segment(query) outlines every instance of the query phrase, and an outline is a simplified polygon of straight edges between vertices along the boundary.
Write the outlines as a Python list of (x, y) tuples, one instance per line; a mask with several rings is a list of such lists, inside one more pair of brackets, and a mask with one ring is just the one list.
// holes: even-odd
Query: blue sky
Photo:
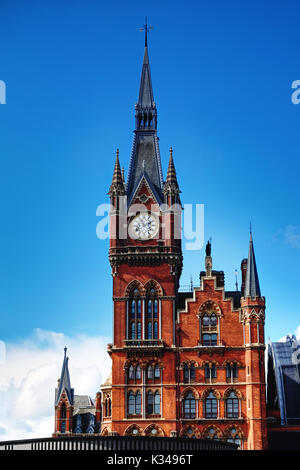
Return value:
[[(154, 1), (145, 9), (144, 2), (57, 1), (1, 0), (1, 56), (0, 77), (7, 85), (7, 105), (0, 105), (1, 206), (0, 289), (1, 340), (16, 342), (29, 335), (34, 328), (60, 332), (72, 338), (79, 334), (111, 336), (111, 277), (107, 254), (108, 242), (96, 238), (96, 207), (106, 201), (114, 164), (115, 150), (119, 146), (121, 163), (127, 173), (134, 126), (134, 105), (137, 99), (143, 52), (143, 34), (139, 32), (146, 14), (154, 28), (149, 37), (149, 52), (155, 98), (159, 115), (158, 127), (163, 170), (165, 175), (168, 161), (168, 149), (172, 144), (183, 203), (203, 203), (205, 207), (205, 238), (213, 237), (213, 267), (225, 271), (226, 289), (234, 290), (234, 272), (248, 252), (249, 222), (251, 218), (261, 289), (266, 298), (266, 336), (276, 340), (288, 333), (293, 333), (300, 324), (298, 298), (300, 252), (299, 137), (300, 107), (291, 103), (292, 82), (300, 78), (299, 53), (299, 2), (222, 1)], [(204, 263), (204, 250), (184, 253), (182, 284), (188, 284), (191, 274), (196, 285)]]

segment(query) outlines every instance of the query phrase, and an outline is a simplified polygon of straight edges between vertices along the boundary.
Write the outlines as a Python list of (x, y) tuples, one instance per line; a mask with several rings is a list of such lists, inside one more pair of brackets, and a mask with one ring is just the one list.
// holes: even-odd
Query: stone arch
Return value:
[(127, 286), (125, 290), (125, 297), (130, 297), (135, 289), (138, 289), (140, 298), (145, 296), (145, 290), (143, 285), (140, 281), (136, 280), (132, 280)]
[[(135, 424), (131, 424), (126, 428), (124, 432), (124, 436), (139, 436), (143, 435), (143, 430), (139, 425)], [(136, 433), (135, 431), (136, 429)]]
[[(180, 431), (180, 437), (196, 438), (200, 439), (201, 437), (201, 433), (200, 431), (196, 426), (191, 424), (186, 424)], [(188, 432), (188, 431), (190, 429), (194, 432)]]
[(148, 295), (149, 295), (150, 290), (153, 289), (155, 290), (155, 295), (159, 297), (162, 297), (163, 295), (163, 290), (160, 284), (155, 280), (152, 279), (148, 281), (147, 282), (144, 286), (144, 288), (147, 296)]
[(185, 360), (180, 364), (180, 368), (183, 369), (186, 364), (189, 368), (192, 365), (194, 365), (195, 368), (199, 367), (199, 365), (197, 361), (193, 360)]
[(214, 313), (218, 316), (222, 316), (222, 312), (218, 304), (215, 302), (211, 300), (207, 300), (201, 305), (198, 312), (199, 316), (201, 316), (202, 317), (205, 313), (209, 315)]
[[(242, 439), (240, 440), (244, 440), (244, 434), (241, 428), (240, 427), (235, 425), (236, 424), (231, 424), (231, 425), (227, 427), (224, 431), (224, 438), (227, 439), (227, 438), (232, 436), (232, 434), (240, 435), (238, 436)], [(237, 431), (233, 433), (233, 430)]]
[(107, 436), (111, 431), (109, 427), (104, 427), (104, 428), (101, 432), (101, 436)]
[(218, 398), (218, 401), (221, 397), (221, 395), (219, 391), (211, 387), (210, 387), (206, 389), (205, 389), (202, 395), (202, 399), (205, 400), (211, 391), (213, 393), (217, 400)]
[(191, 387), (188, 387), (184, 389), (181, 394), (181, 400), (183, 400), (189, 392), (193, 392), (192, 393), (195, 399), (199, 399), (199, 394), (197, 390), (195, 388)]
[[(222, 431), (216, 426), (214, 425), (208, 425), (203, 431), (203, 438), (209, 439), (213, 439), (215, 435), (219, 440), (223, 440), (224, 438)], [(211, 432), (212, 429), (216, 432), (214, 433)]]
[(236, 367), (241, 367), (241, 363), (239, 361), (235, 360), (232, 360), (228, 359), (224, 361), (222, 365), (224, 367), (226, 367), (228, 363), (231, 367), (232, 366), (235, 364), (238, 366)]
[(226, 400), (232, 391), (233, 392), (234, 392), (239, 400), (243, 398), (242, 392), (234, 387), (228, 387), (225, 391), (223, 395), (223, 398)]
[(150, 424), (144, 431), (144, 435), (150, 437), (164, 437), (165, 435), (165, 434), (162, 428), (159, 426), (155, 424)]

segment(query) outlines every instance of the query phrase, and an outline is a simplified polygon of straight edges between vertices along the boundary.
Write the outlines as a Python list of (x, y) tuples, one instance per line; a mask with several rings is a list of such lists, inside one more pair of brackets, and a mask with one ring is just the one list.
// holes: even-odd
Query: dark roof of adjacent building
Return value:
[(268, 372), (267, 403), (269, 408), (276, 407), (280, 409), (281, 425), (300, 425), (300, 343), (295, 336), (287, 336), (284, 342), (269, 342), (268, 347)]

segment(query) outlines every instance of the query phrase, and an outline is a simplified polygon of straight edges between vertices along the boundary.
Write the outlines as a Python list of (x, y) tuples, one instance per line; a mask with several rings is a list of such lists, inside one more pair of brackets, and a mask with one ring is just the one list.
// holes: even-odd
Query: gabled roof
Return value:
[(146, 171), (145, 170), (141, 173), (140, 177), (132, 191), (129, 198), (128, 199), (128, 204), (129, 206), (138, 192), (138, 190), (141, 186), (144, 180), (147, 186), (148, 185), (150, 190), (152, 193), (158, 204), (159, 204), (163, 203), (161, 194), (157, 192), (157, 191)]
[(244, 292), (244, 297), (250, 296), (251, 297), (261, 297), (260, 287), (259, 283), (257, 270), (255, 257), (252, 237), (252, 233), (250, 233), (249, 253), (248, 256), (246, 276)]
[(64, 357), (61, 375), (58, 388), (56, 389), (55, 404), (56, 405), (57, 405), (64, 391), (65, 391), (66, 394), (68, 398), (70, 405), (73, 405), (74, 399), (74, 390), (71, 386), (69, 370), (68, 366), (68, 362), (69, 358), (66, 355), (67, 348), (65, 346), (64, 351)]

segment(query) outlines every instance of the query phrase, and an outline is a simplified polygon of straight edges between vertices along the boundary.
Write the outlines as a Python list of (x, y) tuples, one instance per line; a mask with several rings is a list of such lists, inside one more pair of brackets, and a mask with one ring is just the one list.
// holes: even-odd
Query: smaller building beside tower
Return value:
[(55, 427), (53, 437), (57, 437), (62, 435), (83, 434), (93, 434), (99, 432), (100, 428), (100, 392), (94, 401), (89, 395), (75, 395), (71, 384), (68, 363), (69, 358), (66, 356), (67, 348), (65, 348), (61, 376), (58, 380), (58, 384), (55, 390)]

